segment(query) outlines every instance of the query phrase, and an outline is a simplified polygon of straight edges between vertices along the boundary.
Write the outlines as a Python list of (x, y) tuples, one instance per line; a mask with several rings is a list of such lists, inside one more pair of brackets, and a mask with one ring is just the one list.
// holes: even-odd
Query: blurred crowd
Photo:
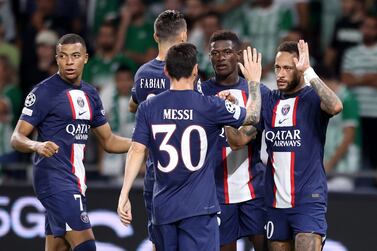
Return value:
[[(30, 180), (31, 156), (13, 152), (8, 141), (22, 109), (24, 98), (33, 86), (58, 71), (55, 61), (55, 45), (60, 36), (67, 33), (78, 33), (86, 39), (90, 58), (84, 69), (83, 79), (98, 88), (111, 126), (116, 133), (131, 138), (135, 120), (134, 115), (127, 110), (133, 84), (133, 76), (140, 65), (156, 57), (158, 49), (153, 37), (153, 21), (160, 12), (166, 9), (176, 9), (184, 13), (188, 24), (188, 41), (196, 45), (199, 51), (199, 67), (202, 81), (214, 75), (208, 56), (209, 39), (213, 32), (220, 29), (229, 29), (238, 34), (245, 46), (250, 45), (257, 48), (263, 55), (263, 83), (275, 89), (274, 61), (277, 45), (283, 41), (308, 40), (310, 48), (311, 61), (318, 75), (336, 92), (343, 102), (344, 111), (330, 120), (325, 149), (325, 168), (329, 175), (329, 190), (349, 191), (359, 187), (377, 187), (377, 149), (374, 145), (377, 141), (377, 2), (372, 0), (145, 0), (0, 0), (0, 183)], [(106, 154), (91, 137), (85, 159), (88, 181), (99, 180), (110, 182), (121, 182), (126, 155)]]

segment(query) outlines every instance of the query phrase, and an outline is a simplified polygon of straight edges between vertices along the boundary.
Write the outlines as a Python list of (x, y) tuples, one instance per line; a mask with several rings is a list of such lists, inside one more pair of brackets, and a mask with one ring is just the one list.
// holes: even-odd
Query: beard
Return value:
[(294, 79), (290, 82), (288, 84), (285, 90), (284, 91), (284, 92), (289, 93), (290, 93), (296, 89), (298, 85), (299, 87), (300, 83), (300, 78), (297, 74)]

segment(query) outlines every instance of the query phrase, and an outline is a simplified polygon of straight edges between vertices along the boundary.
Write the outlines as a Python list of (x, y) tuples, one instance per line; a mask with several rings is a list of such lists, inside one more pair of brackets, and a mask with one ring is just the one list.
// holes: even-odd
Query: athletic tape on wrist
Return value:
[(311, 80), (315, 78), (318, 78), (318, 75), (317, 75), (312, 67), (310, 67), (304, 71), (304, 77), (305, 83), (310, 83)]

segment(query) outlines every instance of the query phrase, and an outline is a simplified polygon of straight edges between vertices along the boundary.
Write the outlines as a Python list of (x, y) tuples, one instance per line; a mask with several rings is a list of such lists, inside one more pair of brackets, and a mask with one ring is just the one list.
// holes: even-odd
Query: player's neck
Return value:
[(158, 46), (158, 51), (159, 49), (158, 55), (156, 59), (160, 61), (165, 61), (166, 56), (167, 52), (170, 47), (171, 46), (166, 45), (168, 44), (163, 44), (159, 43)]
[(171, 43), (165, 42), (163, 43), (159, 43), (158, 46), (158, 51), (159, 49), (158, 55), (156, 59), (160, 61), (165, 61), (166, 56), (169, 49), (176, 44), (180, 43), (179, 42)]
[(66, 83), (77, 87), (80, 86), (81, 80), (82, 79), (81, 76), (76, 79), (73, 81), (68, 79), (59, 72), (57, 74), (59, 75), (61, 79), (65, 81)]
[(187, 78), (182, 78), (178, 80), (174, 79), (171, 79), (170, 85), (170, 89), (173, 90), (193, 90), (193, 84), (195, 80), (195, 78), (191, 77)]
[(165, 61), (166, 54), (164, 53), (159, 53), (157, 57), (156, 56), (156, 60), (161, 61)]
[(215, 77), (215, 81), (217, 84), (224, 85), (234, 85), (239, 82), (239, 77), (238, 73), (232, 73), (230, 74), (225, 76), (217, 75), (216, 73)]

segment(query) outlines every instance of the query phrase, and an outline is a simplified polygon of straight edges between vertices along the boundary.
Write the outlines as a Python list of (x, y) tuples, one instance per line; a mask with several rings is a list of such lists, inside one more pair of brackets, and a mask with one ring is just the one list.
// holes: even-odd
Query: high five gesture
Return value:
[(297, 70), (303, 73), (303, 72), (309, 68), (310, 68), (309, 52), (308, 43), (303, 40), (300, 40), (297, 45), (298, 47), (299, 55), (299, 59), (295, 58), (293, 59), (296, 66)]
[(261, 61), (262, 61), (262, 54), (257, 52), (256, 48), (253, 48), (253, 50), (250, 49), (252, 48), (248, 46), (246, 50), (243, 51), (243, 58), (244, 66), (242, 63), (238, 63), (242, 73), (247, 80), (250, 81), (260, 82), (262, 71)]
[(246, 105), (247, 113), (244, 124), (247, 125), (255, 125), (259, 123), (261, 106), (260, 80), (261, 78), (262, 68), (261, 63), (262, 57), (261, 53), (258, 53), (254, 47), (253, 52), (249, 46), (247, 49), (243, 51), (244, 64), (239, 63), (239, 66), (243, 74), (248, 82), (249, 92), (249, 97)]
[(337, 96), (318, 76), (314, 71), (311, 66), (310, 68), (308, 43), (303, 40), (300, 40), (297, 45), (298, 46), (299, 58), (293, 58), (296, 68), (299, 72), (303, 73), (304, 79), (306, 83), (310, 83), (311, 85), (317, 93), (320, 98), (321, 102), (321, 109), (329, 114), (334, 115), (338, 113), (343, 109), (342, 104), (340, 100)]

